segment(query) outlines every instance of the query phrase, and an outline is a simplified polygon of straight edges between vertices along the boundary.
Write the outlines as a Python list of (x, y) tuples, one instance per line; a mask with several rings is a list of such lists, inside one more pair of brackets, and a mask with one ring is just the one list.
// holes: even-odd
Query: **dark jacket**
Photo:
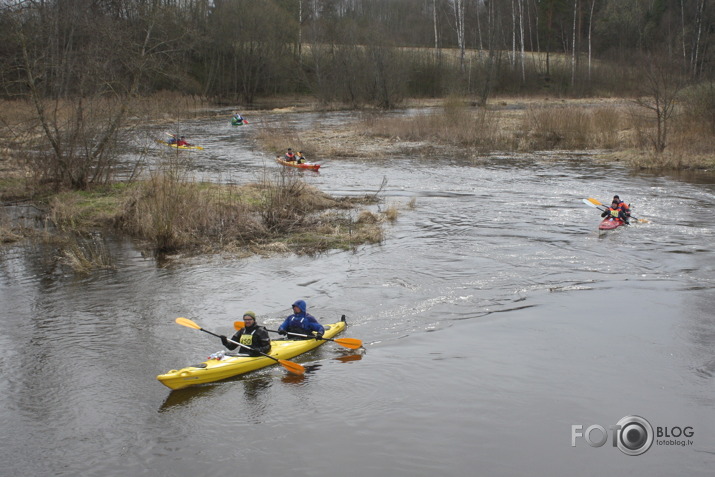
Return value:
[[(268, 353), (271, 347), (270, 340), (267, 330), (263, 327), (254, 324), (253, 326), (243, 328), (235, 333), (230, 340), (249, 346), (253, 350), (250, 350), (241, 346), (238, 352), (239, 354), (253, 356), (261, 356), (259, 352)], [(223, 344), (230, 350), (234, 350), (239, 346), (226, 340)]]
[[(301, 311), (298, 313), (288, 316), (278, 329), (278, 331), (283, 331), (307, 335), (313, 337), (313, 331), (324, 335), (324, 327), (311, 315), (306, 312), (307, 305), (304, 300), (299, 300), (294, 303)], [(294, 335), (292, 338), (296, 338)]]

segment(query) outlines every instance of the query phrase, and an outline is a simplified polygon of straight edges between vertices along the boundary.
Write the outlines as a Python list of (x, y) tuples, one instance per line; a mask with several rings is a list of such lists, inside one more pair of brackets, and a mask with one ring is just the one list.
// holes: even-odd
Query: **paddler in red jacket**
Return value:
[(613, 201), (618, 203), (619, 206), (626, 216), (626, 217), (630, 217), (630, 206), (623, 201), (621, 201), (618, 195), (614, 195), (613, 197)]
[(611, 204), (611, 206), (604, 211), (601, 215), (601, 217), (610, 217), (614, 219), (621, 219), (625, 224), (629, 224), (628, 217), (624, 211), (621, 207), (618, 200), (614, 199)]
[(284, 158), (286, 162), (294, 162), (296, 161), (296, 157), (291, 148), (288, 148)]

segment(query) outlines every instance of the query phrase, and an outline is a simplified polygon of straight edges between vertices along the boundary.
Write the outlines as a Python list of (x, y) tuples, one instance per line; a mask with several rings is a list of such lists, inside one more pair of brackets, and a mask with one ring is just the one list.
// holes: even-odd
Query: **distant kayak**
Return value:
[(316, 163), (302, 163), (290, 162), (283, 160), (279, 157), (275, 160), (280, 164), (286, 166), (304, 169), (310, 169), (308, 170), (318, 171), (321, 165)]
[(180, 146), (175, 144), (171, 144), (165, 141), (161, 140), (157, 140), (157, 144), (158, 143), (171, 147), (175, 149), (192, 150), (203, 150), (204, 148), (200, 146), (194, 145), (184, 145)]
[(599, 225), (599, 230), (613, 230), (625, 224), (623, 220), (619, 218), (608, 217), (603, 219)]
[(243, 121), (235, 120), (237, 119), (232, 118), (231, 123), (234, 126), (241, 126), (247, 124), (247, 122)]

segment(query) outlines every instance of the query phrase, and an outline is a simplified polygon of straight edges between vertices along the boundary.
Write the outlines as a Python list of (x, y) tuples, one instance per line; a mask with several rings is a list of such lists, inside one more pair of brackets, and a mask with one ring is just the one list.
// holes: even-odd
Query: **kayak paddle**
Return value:
[[(340, 338), (334, 339), (321, 337), (320, 339), (334, 342), (344, 347), (351, 349), (357, 349), (362, 347), (362, 341), (358, 339), (350, 338)], [(245, 325), (243, 321), (234, 321), (234, 328), (238, 330), (242, 329)], [(315, 338), (315, 336), (292, 333), (288, 332), (289, 335), (298, 336), (306, 338)], [(276, 330), (266, 330), (274, 333), (280, 333)]]
[(605, 209), (600, 207), (592, 202), (588, 199), (583, 199), (583, 201), (585, 204), (590, 206), (596, 208), (601, 211), (605, 211)]
[[(584, 202), (587, 203), (593, 204), (595, 206), (599, 206), (607, 207), (607, 206), (596, 199), (594, 198), (587, 198), (589, 199), (584, 199)], [(646, 219), (640, 219), (632, 215), (630, 217), (641, 223), (650, 223), (650, 221)]]
[[(230, 339), (226, 339), (230, 342), (250, 350), (254, 351), (279, 363), (288, 371), (298, 375), (303, 375), (305, 372), (305, 368), (301, 365), (291, 361), (276, 358), (270, 355), (257, 350), (241, 343), (239, 343)], [(180, 317), (175, 320), (177, 324), (202, 331), (219, 338), (222, 336), (202, 328), (194, 322), (184, 317)]]

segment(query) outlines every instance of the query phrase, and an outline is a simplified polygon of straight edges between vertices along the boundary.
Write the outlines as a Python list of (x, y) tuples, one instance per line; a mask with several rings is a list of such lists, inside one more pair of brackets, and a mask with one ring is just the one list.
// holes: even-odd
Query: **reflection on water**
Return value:
[[(160, 264), (136, 251), (130, 242), (108, 238), (107, 246), (118, 267), (80, 277), (58, 262), (52, 244), (22, 244), (0, 248), (0, 364), (4, 373), (0, 385), (4, 472), (40, 476), (205, 475), (230, 472), (327, 476), (348, 468), (355, 475), (472, 475), (477, 468), (485, 475), (571, 475), (575, 468), (596, 468), (621, 474), (650, 475), (654, 464), (665, 474), (707, 475), (715, 462), (706, 452), (715, 440), (715, 431), (708, 423), (713, 410), (714, 284), (715, 180), (705, 175), (685, 180), (641, 174), (622, 180), (625, 172), (619, 165), (594, 165), (587, 157), (546, 153), (537, 155), (489, 157), (474, 161), (449, 157), (352, 160), (313, 158), (326, 166), (320, 175), (304, 174), (302, 179), (330, 193), (361, 195), (377, 191), (386, 177), (385, 202), (400, 211), (383, 244), (313, 257), (289, 256), (235, 260), (217, 256)], [(244, 311), (252, 308), (267, 327), (276, 329), (298, 298), (308, 301), (308, 311), (325, 324), (346, 313), (349, 328), (342, 336), (362, 339), (370, 353), (329, 343), (295, 360), (308, 368), (305, 376), (294, 376), (279, 366), (216, 383), (171, 392), (155, 379), (158, 374), (202, 360), (222, 347), (216, 338), (174, 324), (180, 315), (227, 336)], [(571, 424), (612, 424), (628, 413), (639, 413), (665, 425), (698, 423), (694, 449), (650, 449), (647, 458), (621, 459), (617, 450), (568, 446)], [(252, 129), (231, 130), (224, 118), (185, 125), (206, 149), (190, 155), (196, 176), (203, 179), (244, 182), (280, 171), (272, 159), (247, 147)], [(651, 222), (599, 236), (599, 212), (580, 203), (585, 196), (606, 200), (616, 192)], [(301, 121), (301, 128), (352, 120), (350, 113), (265, 117), (265, 121)], [(230, 436), (251, 435), (237, 444)]]
[(206, 385), (197, 386), (176, 390), (170, 391), (160, 408), (160, 412), (163, 412), (187, 405), (195, 399), (201, 398), (202, 396), (207, 397), (214, 393), (216, 389), (221, 384), (204, 384)]
[(358, 361), (362, 359), (364, 354), (365, 353), (357, 353), (355, 354), (350, 354), (333, 358), (336, 360), (341, 362), (346, 363), (354, 361)]

